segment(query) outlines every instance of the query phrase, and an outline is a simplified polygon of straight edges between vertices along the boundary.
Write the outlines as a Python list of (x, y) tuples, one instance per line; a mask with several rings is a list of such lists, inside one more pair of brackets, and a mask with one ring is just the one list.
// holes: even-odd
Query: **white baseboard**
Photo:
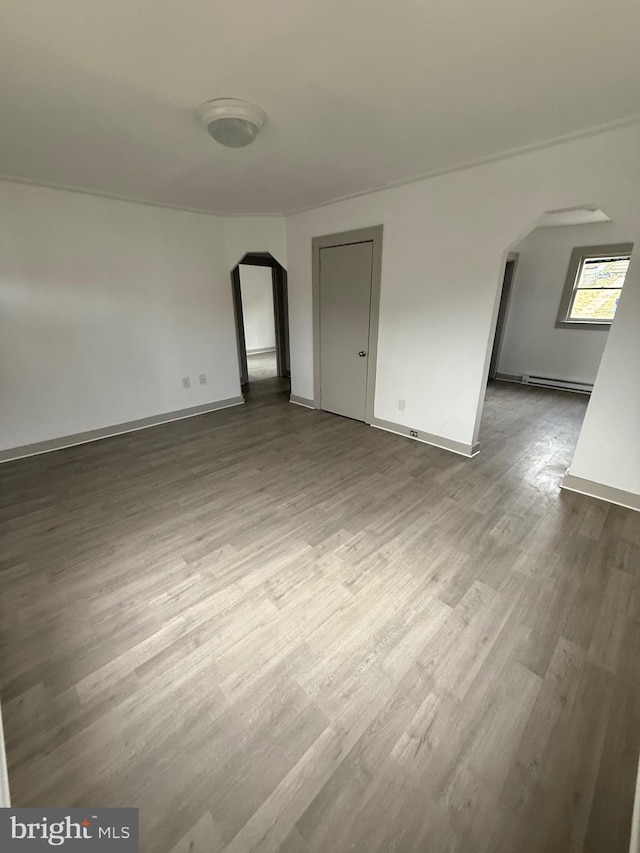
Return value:
[(74, 434), (0, 451), (0, 463), (49, 452), (155, 426), (165, 423), (192, 417), (245, 403), (243, 396), (239, 396), (201, 405), (106, 427), (81, 433)]
[(640, 512), (640, 495), (576, 476), (567, 473), (564, 477), (560, 487), (565, 490), (574, 492), (598, 499)]
[[(460, 442), (445, 437), (432, 434), (418, 430), (413, 430), (409, 427), (382, 419), (378, 418), (374, 418), (371, 422), (372, 427), (386, 431), (445, 450), (470, 458), (479, 453), (479, 443), (473, 445)], [(417, 432), (416, 436), (409, 435), (411, 431)]]

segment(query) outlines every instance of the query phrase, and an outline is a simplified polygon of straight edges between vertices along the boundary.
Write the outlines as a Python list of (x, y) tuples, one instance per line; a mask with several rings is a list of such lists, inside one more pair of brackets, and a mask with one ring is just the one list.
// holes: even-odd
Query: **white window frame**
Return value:
[(631, 256), (634, 243), (626, 243), (601, 246), (585, 246), (573, 248), (556, 323), (556, 328), (589, 329), (600, 329), (609, 330), (612, 320), (591, 320), (587, 321), (576, 319), (570, 319), (570, 313), (573, 305), (579, 277), (585, 260), (601, 257)]

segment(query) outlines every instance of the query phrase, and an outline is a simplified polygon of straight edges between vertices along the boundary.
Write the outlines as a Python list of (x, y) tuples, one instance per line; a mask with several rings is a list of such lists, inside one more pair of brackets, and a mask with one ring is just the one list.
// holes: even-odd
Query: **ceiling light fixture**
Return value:
[(197, 110), (198, 117), (207, 129), (209, 133), (217, 142), (228, 147), (236, 148), (245, 146), (253, 142), (264, 125), (266, 120), (266, 113), (259, 107), (245, 101), (229, 98), (222, 98), (205, 102)]

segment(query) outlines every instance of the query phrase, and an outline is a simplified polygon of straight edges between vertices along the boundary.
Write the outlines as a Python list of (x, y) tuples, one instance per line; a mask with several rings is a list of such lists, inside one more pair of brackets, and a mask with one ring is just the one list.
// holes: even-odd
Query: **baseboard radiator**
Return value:
[(581, 393), (590, 394), (593, 388), (593, 384), (550, 377), (525, 374), (522, 377), (522, 383), (542, 387), (548, 387)]

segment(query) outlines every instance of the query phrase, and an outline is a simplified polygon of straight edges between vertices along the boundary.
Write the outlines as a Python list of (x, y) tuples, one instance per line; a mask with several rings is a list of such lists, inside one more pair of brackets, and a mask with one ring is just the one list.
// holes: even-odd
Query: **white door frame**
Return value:
[(365, 414), (365, 423), (370, 424), (374, 418), (374, 405), (380, 301), (382, 245), (383, 225), (378, 225), (366, 228), (314, 237), (312, 241), (312, 275), (313, 321), (314, 383), (314, 408), (321, 409), (321, 378), (320, 363), (321, 341), (320, 306), (320, 249), (365, 242), (372, 242), (372, 271), (371, 296), (367, 367)]

